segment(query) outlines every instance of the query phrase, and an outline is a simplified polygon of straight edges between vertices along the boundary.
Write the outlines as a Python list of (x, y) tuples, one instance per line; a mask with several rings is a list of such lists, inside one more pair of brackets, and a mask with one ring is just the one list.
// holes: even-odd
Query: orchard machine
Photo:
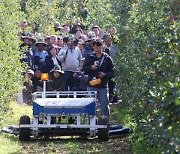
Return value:
[(29, 116), (21, 116), (19, 122), (19, 127), (14, 126), (10, 126), (4, 130), (7, 133), (15, 134), (19, 135), (19, 139), (23, 141), (28, 141), (32, 137), (37, 138), (45, 136), (45, 137), (54, 136), (88, 136), (93, 137), (98, 136), (98, 139), (105, 141), (109, 140), (109, 135), (112, 134), (121, 132), (128, 133), (130, 129), (124, 128), (121, 126), (110, 126), (108, 122), (108, 118), (103, 116), (96, 116), (97, 91), (62, 91), (52, 92), (46, 91), (46, 82), (48, 82), (48, 74), (41, 74), (41, 79), (43, 82), (43, 92), (37, 92), (33, 93), (33, 99), (32, 103), (33, 107), (33, 115), (31, 121)]

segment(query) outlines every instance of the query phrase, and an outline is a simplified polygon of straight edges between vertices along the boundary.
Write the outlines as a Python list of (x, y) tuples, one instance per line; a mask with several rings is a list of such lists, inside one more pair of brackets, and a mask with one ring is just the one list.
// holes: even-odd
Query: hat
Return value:
[(80, 39), (78, 40), (78, 44), (80, 44), (84, 45), (85, 44), (84, 40)]
[(59, 29), (63, 28), (57, 20), (54, 24), (54, 28)]
[(110, 34), (106, 33), (105, 33), (102, 38), (102, 40), (103, 40), (107, 38), (112, 38)]
[(75, 41), (76, 40), (74, 35), (72, 34), (71, 33), (68, 37), (68, 41)]
[(55, 65), (53, 69), (50, 71), (51, 73), (56, 71), (57, 72), (64, 74), (64, 70), (63, 72), (60, 65)]
[(98, 25), (94, 25), (93, 27), (92, 25), (92, 31), (94, 28), (98, 28), (100, 31), (100, 27)]
[(34, 71), (30, 69), (28, 69), (26, 73), (31, 74), (34, 76)]
[(36, 41), (32, 34), (30, 33), (26, 33), (22, 35), (21, 38), (24, 39), (26, 38), (31, 39), (34, 41)]
[(41, 39), (39, 39), (38, 42), (35, 43), (36, 47), (38, 44), (43, 44), (44, 46), (48, 45)]
[(87, 41), (93, 40), (97, 38), (96, 37), (95, 34), (91, 33), (92, 34), (88, 35)]

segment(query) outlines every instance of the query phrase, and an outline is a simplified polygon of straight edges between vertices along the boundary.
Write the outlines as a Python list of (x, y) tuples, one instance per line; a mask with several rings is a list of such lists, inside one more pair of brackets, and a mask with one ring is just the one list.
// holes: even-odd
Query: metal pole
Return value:
[(46, 81), (43, 81), (43, 94), (42, 98), (45, 98), (46, 86)]

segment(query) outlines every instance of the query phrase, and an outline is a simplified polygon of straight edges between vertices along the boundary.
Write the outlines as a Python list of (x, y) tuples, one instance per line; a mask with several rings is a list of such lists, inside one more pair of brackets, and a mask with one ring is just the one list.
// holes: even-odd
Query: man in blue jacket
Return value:
[(107, 85), (109, 78), (111, 78), (114, 72), (113, 67), (113, 63), (111, 57), (107, 54), (102, 51), (102, 41), (100, 40), (95, 40), (93, 43), (93, 45), (94, 53), (86, 57), (85, 62), (83, 68), (84, 72), (88, 75), (89, 81), (89, 85), (87, 89), (89, 91), (97, 91), (97, 96), (99, 104), (100, 104), (101, 116), (106, 116), (109, 118), (110, 111), (109, 108), (109, 104), (108, 95), (107, 97), (108, 92)]

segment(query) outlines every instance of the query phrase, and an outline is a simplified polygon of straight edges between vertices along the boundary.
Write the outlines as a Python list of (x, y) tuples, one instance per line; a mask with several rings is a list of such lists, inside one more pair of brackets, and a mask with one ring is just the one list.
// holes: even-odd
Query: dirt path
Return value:
[[(126, 136), (111, 136), (108, 142), (104, 142), (100, 141), (96, 138), (86, 139), (81, 139), (78, 137), (65, 137), (55, 138), (51, 138), (48, 140), (41, 139), (35, 140), (35, 139), (29, 142), (23, 142), (21, 143), (22, 147), (22, 152), (23, 154), (34, 153), (41, 153), (45, 154), (54, 153), (62, 154), (77, 153), (81, 154), (82, 153), (102, 153), (121, 154), (132, 154), (132, 152), (130, 144)], [(119, 124), (119, 123), (111, 111), (111, 124)]]

